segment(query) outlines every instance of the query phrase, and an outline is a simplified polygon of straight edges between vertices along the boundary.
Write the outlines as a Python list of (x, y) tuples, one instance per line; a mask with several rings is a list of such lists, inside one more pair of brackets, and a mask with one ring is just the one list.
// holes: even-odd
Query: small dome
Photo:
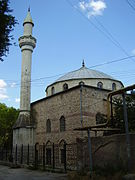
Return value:
[(114, 80), (114, 79), (113, 77), (102, 72), (96, 70), (88, 69), (87, 67), (83, 66), (79, 69), (71, 72), (70, 72), (61, 77), (54, 82), (57, 82), (69, 80), (78, 79), (110, 79)]

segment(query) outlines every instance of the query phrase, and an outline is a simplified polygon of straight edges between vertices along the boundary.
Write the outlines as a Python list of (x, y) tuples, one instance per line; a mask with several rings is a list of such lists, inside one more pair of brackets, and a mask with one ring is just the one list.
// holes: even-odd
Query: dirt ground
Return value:
[(0, 165), (0, 180), (67, 180), (67, 175), (65, 174), (52, 173), (40, 171), (35, 171), (21, 168), (13, 169), (7, 166)]

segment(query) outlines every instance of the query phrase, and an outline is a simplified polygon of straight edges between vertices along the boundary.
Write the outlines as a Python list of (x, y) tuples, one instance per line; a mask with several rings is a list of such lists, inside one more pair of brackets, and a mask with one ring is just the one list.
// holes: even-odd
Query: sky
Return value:
[(134, 21), (135, 17), (135, 0), (121, 0), (117, 1), (107, 0), (49, 0), (10, 0), (10, 6), (13, 10), (13, 14), (18, 22), (12, 33), (17, 46), (11, 46), (7, 55), (7, 57), (3, 57), (5, 62), (0, 62), (0, 103), (4, 103), (8, 106), (12, 106), (19, 109), (21, 72), (21, 51), (18, 44), (18, 38), (23, 35), (23, 22), (27, 14), (28, 8), (30, 5), (32, 19), (34, 23), (33, 36), (38, 40), (32, 56), (32, 72), (31, 76), (32, 80), (31, 85), (31, 102), (32, 102), (45, 97), (45, 90), (47, 86), (66, 73), (80, 68), (84, 58), (86, 67), (101, 71), (123, 82), (124, 86), (126, 86), (134, 84), (135, 74), (135, 57), (127, 58), (127, 57), (135, 55), (135, 25)]

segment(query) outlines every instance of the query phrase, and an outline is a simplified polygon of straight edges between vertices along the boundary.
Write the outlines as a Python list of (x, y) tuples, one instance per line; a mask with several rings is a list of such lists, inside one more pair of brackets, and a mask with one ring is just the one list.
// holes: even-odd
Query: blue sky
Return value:
[[(40, 0), (36, 1), (32, 0), (22, 0), (24, 1), (11, 0), (10, 7), (14, 10), (13, 14), (17, 19), (19, 24), (17, 25), (12, 33), (18, 46), (11, 46), (9, 53), (4, 59), (4, 62), (0, 62), (0, 102), (4, 103), (9, 106), (13, 106), (19, 108), (20, 87), (21, 71), (21, 52), (18, 43), (18, 38), (23, 35), (23, 22), (26, 16), (29, 5), (30, 5), (32, 18), (34, 23), (33, 35), (37, 40), (37, 45), (33, 52), (32, 63), (32, 81), (31, 100), (32, 102), (38, 99), (45, 97), (45, 87), (60, 77), (59, 74), (64, 74), (70, 71), (75, 70), (81, 67), (82, 59), (84, 59), (87, 67), (89, 67), (106, 62), (123, 58), (128, 56), (135, 55), (135, 25), (134, 21), (135, 17), (135, 12), (127, 2), (126, 0), (113, 1), (111, 0), (56, 0)], [(93, 69), (101, 71), (110, 75), (117, 79), (121, 80), (125, 86), (133, 84), (135, 77), (135, 58), (129, 59), (106, 65), (94, 67)], [(104, 26), (116, 41), (112, 43), (110, 35), (105, 35), (105, 31)], [(129, 0), (134, 7), (135, 5), (135, 1)], [(117, 42), (121, 44), (119, 48)]]

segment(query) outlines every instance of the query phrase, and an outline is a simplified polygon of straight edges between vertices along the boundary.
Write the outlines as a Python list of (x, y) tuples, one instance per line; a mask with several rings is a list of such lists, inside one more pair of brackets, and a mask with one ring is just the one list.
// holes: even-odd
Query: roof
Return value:
[[(76, 85), (78, 86), (75, 86), (64, 91), (61, 91), (54, 94), (50, 96), (45, 97), (41, 99), (35, 101), (30, 104), (33, 105), (45, 100), (50, 99), (61, 94), (64, 94), (76, 89), (79, 89), (80, 91), (80, 87), (82, 87), (81, 85)], [(88, 85), (83, 85), (83, 88), (86, 87), (84, 88), (89, 88), (94, 89), (101, 92), (101, 89), (100, 89), (97, 87), (92, 86)], [(102, 89), (102, 91), (107, 92), (108, 93), (112, 91), (107, 89), (106, 89)]]
[(85, 66), (84, 64), (80, 69), (70, 72), (61, 77), (55, 81), (55, 83), (58, 82), (67, 80), (78, 79), (110, 79), (115, 80), (113, 77), (102, 72), (95, 70), (90, 69), (86, 67)]
[(32, 20), (32, 18), (30, 13), (30, 9), (29, 7), (27, 15), (23, 23), (23, 25), (26, 23), (31, 23), (34, 27), (34, 24)]

